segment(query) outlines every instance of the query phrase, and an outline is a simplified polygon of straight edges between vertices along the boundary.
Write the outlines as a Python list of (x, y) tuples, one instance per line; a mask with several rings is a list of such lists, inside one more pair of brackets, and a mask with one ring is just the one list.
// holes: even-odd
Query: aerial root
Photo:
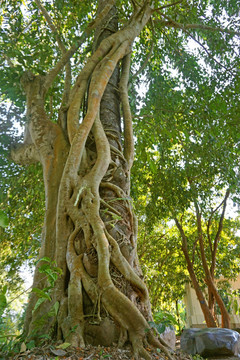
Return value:
[(166, 356), (167, 356), (169, 360), (176, 360), (174, 356), (171, 355), (168, 349), (168, 348), (170, 349), (167, 344), (163, 341), (164, 342), (164, 346), (158, 339), (155, 338), (151, 332), (149, 332), (147, 337), (148, 337), (149, 344), (155, 347), (155, 348), (159, 348), (162, 352), (164, 352)]
[(68, 338), (67, 341), (69, 341), (73, 346), (78, 347), (85, 348), (84, 335), (84, 325), (82, 324), (77, 324), (77, 325), (71, 328), (72, 330), (74, 327), (74, 332), (71, 333)]
[(133, 351), (134, 357), (135, 360), (138, 360), (142, 358), (146, 360), (151, 360), (152, 358), (150, 354), (145, 350), (143, 344), (143, 340), (139, 338), (139, 336), (134, 335), (136, 334), (131, 334), (130, 336), (130, 340), (132, 344)]
[(127, 330), (125, 328), (121, 327), (120, 332), (120, 334), (118, 342), (118, 347), (121, 348), (123, 347), (126, 342), (128, 337)]

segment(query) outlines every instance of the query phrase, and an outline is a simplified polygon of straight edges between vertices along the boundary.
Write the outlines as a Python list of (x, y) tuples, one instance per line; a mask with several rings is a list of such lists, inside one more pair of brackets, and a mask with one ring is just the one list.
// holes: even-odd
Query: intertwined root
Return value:
[[(70, 277), (68, 288), (68, 317), (72, 325), (79, 329), (79, 335), (72, 336), (72, 340), (80, 346), (84, 344), (84, 322), (89, 314), (84, 314), (83, 293), (83, 288), (97, 311), (97, 318), (101, 318), (102, 309), (110, 316), (121, 329), (119, 343), (122, 347), (128, 339), (132, 344), (135, 358), (151, 359), (144, 347), (149, 341), (164, 348), (157, 340), (153, 341), (154, 337), (149, 335), (151, 331), (146, 318), (151, 316), (148, 293), (144, 283), (136, 272), (137, 268), (134, 261), (136, 257), (134, 235), (129, 238), (125, 238), (124, 232), (122, 241), (132, 247), (133, 254), (131, 259), (125, 257), (119, 240), (112, 235), (111, 224), (115, 227), (120, 223), (130, 228), (130, 232), (134, 234), (134, 222), (130, 203), (126, 191), (113, 182), (116, 171), (121, 170), (128, 179), (132, 161), (132, 144), (128, 142), (132, 135), (130, 112), (126, 94), (127, 78), (124, 69), (121, 84), (121, 92), (125, 122), (125, 129), (126, 143), (124, 155), (120, 146), (114, 146), (108, 138), (99, 118), (99, 105), (103, 90), (118, 61), (129, 51), (129, 40), (111, 42), (107, 40), (103, 60), (96, 66), (92, 76), (89, 92), (89, 106), (86, 116), (72, 140), (69, 157), (66, 164), (60, 189), (63, 199), (60, 203), (65, 205), (59, 209), (59, 218), (69, 216), (73, 224), (73, 230), (68, 240), (66, 256)], [(122, 293), (113, 282), (110, 269), (113, 265), (120, 275), (131, 288), (133, 302), (128, 298), (127, 294)], [(100, 196), (100, 190), (104, 195), (104, 190), (110, 191), (116, 202), (112, 203)], [(93, 267), (90, 255), (90, 249), (95, 249), (97, 261), (97, 269)], [(76, 238), (81, 231), (82, 250), (77, 249)], [(86, 159), (94, 150), (96, 154), (92, 159), (91, 167)], [(92, 148), (87, 147), (87, 140), (91, 130)], [(129, 71), (129, 56), (124, 64)], [(110, 138), (114, 136), (112, 132)]]
[[(28, 113), (31, 119), (29, 127), (33, 144), (43, 165), (46, 196), (49, 200), (52, 195), (54, 202), (54, 206), (49, 213), (49, 219), (55, 213), (53, 224), (47, 219), (48, 231), (42, 250), (43, 256), (50, 256), (56, 259), (59, 267), (63, 269), (63, 276), (58, 280), (54, 293), (54, 300), (61, 302), (57, 319), (58, 327), (58, 338), (63, 338), (76, 346), (84, 346), (85, 339), (84, 327), (89, 318), (95, 316), (100, 322), (103, 311), (106, 317), (111, 317), (120, 330), (119, 345), (123, 346), (128, 339), (132, 344), (135, 358), (151, 359), (145, 348), (149, 344), (161, 348), (171, 358), (170, 354), (154, 337), (147, 321), (151, 316), (148, 292), (142, 279), (137, 260), (135, 239), (136, 235), (135, 223), (129, 198), (129, 178), (133, 157), (133, 140), (131, 114), (128, 101), (127, 90), (131, 45), (151, 16), (151, 9), (146, 1), (142, 9), (139, 6), (126, 27), (101, 42), (97, 50), (88, 60), (69, 93), (64, 115), (67, 124), (64, 129), (48, 120), (44, 108), (44, 97), (56, 73), (69, 61), (70, 57), (63, 50), (65, 60), (44, 78), (39, 76), (29, 80), (27, 85)], [(114, 70), (121, 60), (123, 65), (119, 89), (119, 93), (122, 104), (124, 127), (124, 150), (121, 144), (119, 135), (114, 128), (104, 130), (100, 117), (100, 105), (105, 89)], [(83, 98), (87, 91), (89, 82), (87, 113), (79, 126), (79, 113)], [(121, 280), (120, 286), (113, 278), (115, 273)], [(92, 315), (86, 304), (95, 311)], [(63, 143), (63, 129), (67, 139)], [(51, 230), (55, 234), (51, 237)]]
[[(121, 334), (119, 343), (122, 347), (128, 338), (132, 342), (135, 359), (142, 357), (149, 360), (150, 356), (144, 347), (144, 343), (148, 343), (148, 336), (152, 345), (157, 345), (166, 351), (170, 358), (170, 355), (160, 343), (147, 333), (151, 331), (147, 322), (143, 315), (134, 303), (130, 299), (115, 287), (110, 272), (110, 263), (114, 266), (130, 285), (134, 288), (142, 307), (146, 313), (150, 313), (148, 294), (145, 284), (135, 272), (123, 255), (118, 243), (109, 233), (100, 215), (100, 207), (101, 201), (98, 189), (111, 161), (109, 143), (98, 117), (93, 127), (93, 132), (96, 144), (97, 156), (91, 176), (88, 173), (82, 181), (84, 185), (76, 195), (72, 197), (71, 203), (76, 206), (82, 215), (76, 217), (75, 224), (75, 228), (69, 238), (67, 250), (67, 262), (70, 273), (70, 280), (68, 288), (68, 297), (69, 313), (70, 319), (73, 312), (75, 325), (79, 329), (83, 329), (84, 325), (84, 316), (82, 300), (82, 286), (93, 303), (99, 307), (98, 315), (100, 316), (100, 308), (103, 307), (107, 312), (121, 328)], [(90, 234), (86, 229), (91, 229), (91, 238), (87, 237), (88, 245), (95, 248), (97, 256), (97, 281), (89, 275), (83, 263), (85, 253), (77, 254), (75, 246), (75, 238), (81, 229), (85, 229), (82, 234)], [(74, 336), (74, 341), (77, 341), (78, 346), (83, 345), (83, 331), (81, 330), (78, 338)], [(108, 185), (122, 195), (123, 195), (123, 190), (114, 185)], [(116, 209), (109, 205), (113, 213), (116, 213)], [(127, 213), (131, 214), (130, 203)], [(69, 213), (74, 214), (71, 210)]]

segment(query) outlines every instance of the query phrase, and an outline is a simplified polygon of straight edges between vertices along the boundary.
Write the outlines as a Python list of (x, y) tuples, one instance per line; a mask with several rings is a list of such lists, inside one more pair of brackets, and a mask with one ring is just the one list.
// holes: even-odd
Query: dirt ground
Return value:
[[(63, 360), (61, 359), (70, 360), (101, 360), (105, 359), (118, 360), (132, 360), (133, 356), (130, 349), (119, 349), (116, 347), (107, 348), (98, 346), (99, 347), (87, 346), (84, 348), (75, 348), (70, 346), (66, 349), (60, 349), (55, 346), (46, 345), (40, 348), (35, 348), (31, 350), (28, 350), (14, 356), (0, 355), (0, 360)], [(161, 352), (148, 348), (147, 350), (151, 356), (153, 360), (167, 360), (166, 356)], [(175, 353), (177, 360), (191, 360), (190, 356), (182, 353), (177, 349)]]
[[(11, 356), (3, 354), (0, 354), (0, 360), (102, 360), (106, 359), (117, 360), (132, 360), (133, 356), (130, 349), (119, 349), (116, 347), (107, 348), (98, 346), (99, 347), (87, 346), (84, 348), (75, 348), (70, 346), (66, 349), (61, 349), (56, 346), (47, 345), (40, 348), (36, 348), (22, 352), (22, 353)], [(158, 352), (155, 350), (149, 348), (147, 350), (151, 356), (153, 360), (167, 360), (166, 356), (162, 352)], [(178, 349), (174, 353), (175, 360), (192, 360), (192, 357), (190, 355), (183, 353)], [(209, 360), (239, 360), (239, 357), (219, 357), (217, 358), (209, 358)], [(199, 357), (195, 360), (199, 360), (202, 358)]]
[[(96, 346), (88, 345), (84, 348), (77, 348), (70, 346), (64, 349), (62, 347), (65, 346), (53, 344), (51, 345), (48, 344), (41, 347), (37, 347), (30, 350), (23, 349), (21, 353), (14, 355), (0, 354), (0, 360), (102, 360), (106, 359), (115, 360), (133, 360), (133, 355), (130, 347), (125, 349), (119, 349), (117, 346), (109, 347)], [(176, 346), (176, 350), (172, 353), (173, 357), (177, 360), (200, 360), (202, 359), (198, 354), (194, 357), (182, 352), (180, 349), (180, 339), (181, 338), (177, 337)], [(166, 355), (162, 352), (151, 348), (147, 348), (147, 350), (151, 356), (152, 360), (167, 360)], [(207, 359), (209, 360), (240, 360), (240, 357), (228, 357), (224, 356), (222, 357), (213, 357)]]

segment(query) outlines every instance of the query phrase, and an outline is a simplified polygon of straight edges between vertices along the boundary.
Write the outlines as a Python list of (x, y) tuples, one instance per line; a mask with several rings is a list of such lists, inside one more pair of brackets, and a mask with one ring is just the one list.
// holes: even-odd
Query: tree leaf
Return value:
[(36, 293), (38, 296), (38, 297), (42, 298), (47, 299), (50, 301), (51, 301), (51, 298), (49, 294), (43, 290), (36, 288), (32, 288), (32, 292)]
[(64, 343), (56, 347), (59, 349), (65, 349), (69, 347), (70, 346), (72, 345), (70, 343), (64, 342)]
[(9, 224), (9, 220), (7, 215), (1, 210), (0, 211), (0, 225), (2, 228), (6, 228)]
[(47, 300), (44, 298), (39, 298), (36, 303), (32, 312), (36, 311), (41, 304)]
[(24, 353), (27, 349), (27, 347), (25, 343), (23, 342), (22, 344), (21, 342), (20, 353)]

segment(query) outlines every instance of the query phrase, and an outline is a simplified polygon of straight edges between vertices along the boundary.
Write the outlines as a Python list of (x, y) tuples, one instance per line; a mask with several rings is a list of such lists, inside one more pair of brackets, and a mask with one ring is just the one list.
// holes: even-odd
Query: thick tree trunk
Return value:
[[(136, 248), (137, 227), (129, 195), (129, 177), (133, 156), (133, 146), (131, 116), (127, 96), (127, 89), (131, 44), (151, 16), (151, 9), (147, 3), (141, 8), (136, 8), (135, 13), (125, 28), (112, 34), (97, 33), (97, 49), (86, 63), (69, 95), (67, 109), (62, 109), (61, 119), (67, 119), (67, 126), (54, 125), (48, 120), (44, 110), (44, 99), (53, 71), (45, 78), (28, 73), (24, 85), (28, 101), (29, 129), (32, 146), (43, 166), (46, 197), (46, 213), (40, 257), (46, 256), (56, 260), (57, 264), (62, 270), (62, 275), (58, 278), (51, 295), (52, 301), (46, 301), (32, 313), (37, 300), (35, 295), (31, 296), (27, 311), (25, 330), (28, 336), (37, 339), (41, 335), (48, 333), (53, 337), (70, 342), (76, 346), (82, 346), (86, 343), (109, 345), (116, 341), (121, 347), (128, 339), (132, 344), (135, 356), (150, 358), (143, 345), (149, 343), (161, 348), (171, 357), (169, 353), (153, 335), (148, 323), (151, 318), (149, 296), (138, 263)], [(79, 112), (82, 101), (88, 88), (86, 115), (79, 125)], [(34, 278), (34, 287), (46, 288), (46, 281), (39, 275), (37, 267)], [(124, 136), (123, 147), (120, 120), (120, 99), (123, 107)], [(60, 304), (57, 316), (47, 316), (53, 304)], [(111, 29), (114, 22), (114, 7), (106, 22), (110, 27), (110, 33), (116, 29)], [(25, 149), (13, 152), (13, 156), (18, 162), (21, 151), (26, 153)], [(122, 69), (119, 83), (119, 73), (118, 64), (122, 59)], [(36, 325), (41, 317), (43, 321), (40, 327)]]

